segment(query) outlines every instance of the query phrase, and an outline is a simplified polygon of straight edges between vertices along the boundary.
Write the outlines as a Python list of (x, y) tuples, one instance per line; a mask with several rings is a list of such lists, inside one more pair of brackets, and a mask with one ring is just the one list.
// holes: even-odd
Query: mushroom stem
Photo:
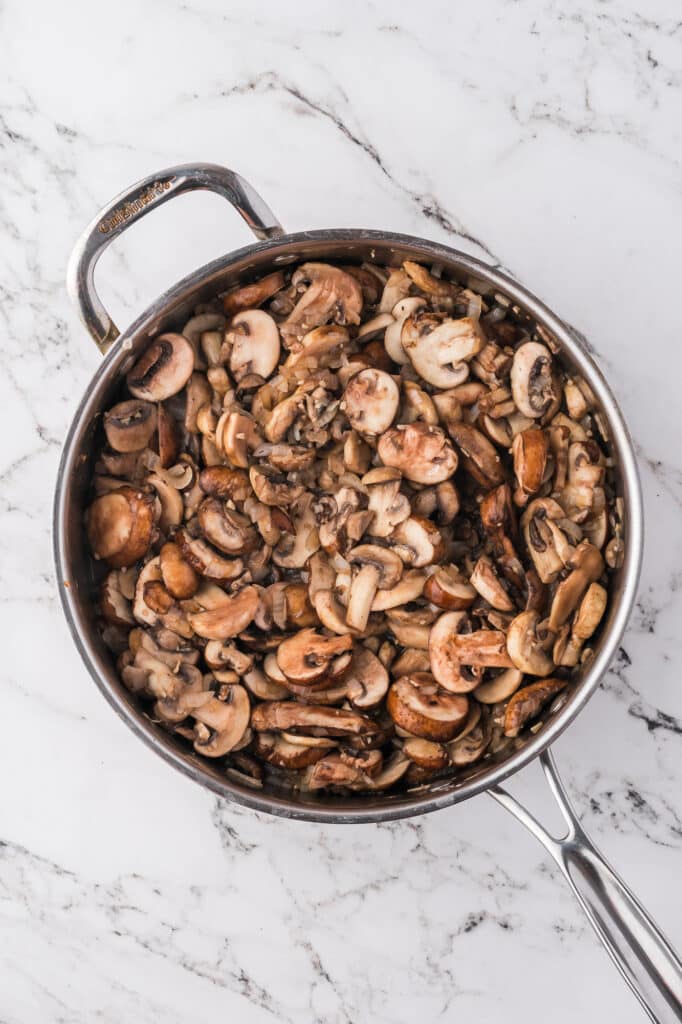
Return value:
[(347, 625), (362, 632), (366, 627), (374, 598), (377, 591), (381, 573), (377, 567), (371, 564), (365, 564), (360, 570), (355, 577), (351, 585), (346, 618)]

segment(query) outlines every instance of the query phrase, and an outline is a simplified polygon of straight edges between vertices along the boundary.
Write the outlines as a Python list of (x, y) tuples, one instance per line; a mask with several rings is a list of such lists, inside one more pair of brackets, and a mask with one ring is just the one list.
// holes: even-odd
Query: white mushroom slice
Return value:
[(320, 541), (315, 516), (312, 510), (313, 494), (306, 494), (295, 503), (294, 533), (284, 533), (274, 549), (272, 559), (275, 564), (285, 569), (301, 569), (307, 563), (309, 558), (320, 549)]
[(495, 609), (508, 612), (514, 610), (514, 603), (511, 599), (503, 582), (497, 574), (490, 558), (482, 555), (478, 560), (470, 577), (471, 584), (483, 598)]
[(494, 704), (508, 699), (519, 687), (523, 679), (523, 673), (515, 668), (510, 668), (501, 672), (492, 679), (482, 683), (473, 691), (473, 695), (481, 704)]
[(440, 388), (451, 388), (464, 382), (469, 374), (468, 360), (472, 359), (487, 342), (477, 320), (467, 317), (456, 320), (445, 318), (443, 314), (418, 312), (408, 317), (402, 327), (401, 336), (402, 347), (419, 375), (428, 382)]
[(136, 398), (154, 402), (159, 402), (169, 398), (179, 392), (185, 385), (192, 374), (194, 367), (194, 352), (190, 343), (182, 335), (166, 333), (155, 339), (126, 376), (126, 383), (131, 394)]
[[(430, 635), (429, 649), (432, 673), (441, 686), (453, 693), (466, 693), (476, 688), (480, 681), (482, 670), (487, 667), (510, 668), (513, 663), (507, 651), (504, 632), (496, 630), (471, 630), (470, 620), (465, 612), (455, 611), (443, 614), (433, 626)], [(471, 632), (463, 632), (468, 628)]]
[(228, 686), (223, 700), (214, 699), (193, 710), (192, 714), (198, 722), (210, 728), (211, 732), (206, 735), (198, 729), (194, 745), (196, 751), (210, 757), (220, 757), (234, 749), (242, 739), (249, 725), (250, 703), (246, 690), (240, 685)]
[(389, 313), (394, 310), (397, 304), (408, 296), (412, 286), (412, 282), (409, 276), (401, 269), (396, 269), (391, 271), (383, 291), (379, 307), (379, 312), (384, 313)]
[(382, 433), (390, 427), (397, 412), (399, 403), (399, 390), (393, 378), (383, 371), (373, 368), (366, 368), (353, 376), (347, 384), (341, 407), (346, 414), (353, 429), (366, 436), (374, 436)]
[(273, 372), (279, 363), (280, 351), (280, 339), (278, 327), (272, 316), (260, 309), (249, 309), (236, 314), (232, 320), (226, 339), (231, 343), (231, 348), (229, 365), (231, 373), (239, 383), (249, 374), (255, 374), (266, 380)]
[(441, 428), (419, 422), (390, 429), (380, 437), (377, 447), (378, 454), (384, 465), (399, 469), (407, 479), (417, 483), (427, 484), (436, 484), (451, 477), (457, 468), (458, 459), (456, 454)]
[(553, 670), (554, 664), (547, 646), (551, 647), (552, 636), (546, 628), (540, 626), (540, 616), (538, 612), (528, 609), (515, 617), (509, 627), (507, 635), (507, 649), (514, 666), (522, 672), (536, 676), (546, 676)]
[(249, 466), (249, 452), (257, 448), (262, 440), (256, 424), (251, 418), (242, 413), (226, 411), (220, 418), (215, 429), (215, 443), (219, 451), (229, 459), (233, 466), (245, 469)]
[(398, 643), (403, 646), (423, 650), (428, 650), (433, 616), (429, 609), (421, 608), (413, 611), (400, 608), (387, 610), (386, 619), (390, 629)]
[(380, 729), (376, 722), (355, 711), (327, 707), (323, 705), (305, 704), (290, 701), (262, 703), (253, 709), (251, 723), (253, 728), (258, 732), (271, 731), (308, 734), (333, 737), (362, 736), (378, 733)]
[(389, 357), (396, 363), (400, 365), (407, 365), (410, 361), (401, 343), (401, 334), (406, 319), (425, 307), (425, 299), (417, 297), (407, 297), (396, 303), (392, 310), (392, 322), (387, 328), (384, 335), (384, 346)]
[(354, 635), (358, 632), (346, 622), (346, 608), (341, 604), (330, 590), (318, 590), (312, 599), (313, 606), (323, 626), (338, 635)]
[(176, 488), (168, 484), (166, 480), (156, 474), (151, 474), (147, 479), (148, 483), (155, 489), (161, 506), (161, 514), (159, 518), (159, 525), (162, 530), (167, 531), (181, 524), (184, 516), (184, 504), (182, 496)]
[(189, 615), (190, 624), (198, 636), (211, 640), (224, 640), (229, 639), (243, 632), (253, 619), (259, 604), (258, 590), (251, 586), (245, 588), (223, 605), (211, 610), (204, 611)]
[(362, 340), (367, 341), (379, 334), (394, 323), (394, 317), (389, 313), (379, 313), (377, 316), (361, 325), (356, 336), (356, 340)]
[(390, 590), (398, 581), (402, 574), (402, 562), (398, 555), (389, 549), (383, 548), (376, 545), (367, 544), (354, 547), (348, 555), (349, 562), (360, 567), (351, 584), (349, 595), (346, 619), (348, 625), (361, 632), (365, 629), (376, 592), (382, 589)]
[(490, 744), (493, 732), (482, 723), (478, 725), (464, 737), (458, 737), (448, 745), (447, 749), (452, 764), (456, 767), (463, 767), (473, 763), (481, 758)]
[(393, 721), (414, 736), (436, 741), (443, 742), (453, 739), (466, 719), (469, 705), (469, 701), (466, 695), (448, 693), (439, 688), (433, 676), (427, 673), (415, 673), (410, 676), (405, 676), (393, 683), (388, 692), (387, 709)]
[(375, 537), (388, 537), (397, 525), (409, 517), (411, 509), (409, 499), (400, 491), (401, 483), (401, 477), (399, 473), (397, 478), (374, 483), (368, 488), (369, 498), (369, 511), (374, 515), (368, 527), (368, 533)]
[(553, 406), (557, 406), (561, 396), (553, 372), (551, 353), (545, 346), (537, 342), (526, 342), (517, 349), (514, 355), (510, 377), (512, 393), (516, 407), (525, 416), (536, 419), (546, 414)]
[(406, 563), (416, 569), (433, 564), (441, 560), (445, 551), (445, 547), (441, 533), (429, 519), (418, 516), (411, 516), (399, 524), (392, 532), (389, 539), (396, 554)]
[(144, 602), (144, 591), (147, 584), (154, 581), (162, 581), (162, 576), (159, 557), (155, 557), (145, 564), (138, 575), (135, 590), (132, 610), (135, 620), (143, 625), (152, 627), (157, 625), (159, 621), (158, 615)]
[(427, 578), (426, 573), (419, 570), (410, 570), (403, 575), (399, 582), (389, 589), (382, 589), (377, 591), (373, 600), (371, 608), (371, 612), (379, 612), (400, 607), (417, 600), (422, 594)]

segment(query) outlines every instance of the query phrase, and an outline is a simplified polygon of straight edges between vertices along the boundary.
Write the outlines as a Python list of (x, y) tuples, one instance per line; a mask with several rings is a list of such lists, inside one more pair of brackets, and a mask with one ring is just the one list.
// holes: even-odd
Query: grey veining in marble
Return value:
[[(51, 499), (61, 440), (99, 356), (67, 304), (63, 281), (70, 246), (99, 206), (126, 185), (157, 168), (194, 159), (230, 164), (252, 181), (290, 230), (336, 226), (384, 228), (442, 239), (500, 265), (539, 294), (587, 338), (622, 404), (637, 446), (645, 493), (647, 540), (639, 600), (617, 660), (588, 708), (557, 746), (557, 760), (588, 829), (677, 945), (682, 945), (680, 904), (682, 689), (682, 456), (680, 452), (680, 269), (682, 253), (682, 13), (672, 0), (559, 3), (554, 0), (484, 0), (476, 4), (333, 3), (197, 0), (103, 5), (6, 0), (0, 5), (0, 581), (3, 721), (0, 764), (0, 1018), (3, 1024), (238, 1021), (343, 1024), (454, 1020), (525, 1022), (612, 1019), (635, 1024), (643, 1019), (540, 847), (486, 797), (430, 817), (386, 826), (331, 828), (269, 819), (218, 802), (161, 763), (124, 728), (96, 693), (70, 641), (57, 600), (50, 548)], [(161, 290), (198, 264), (247, 240), (244, 227), (216, 197), (194, 196), (170, 205), (132, 230), (100, 261), (98, 285), (117, 322), (125, 323)], [(530, 769), (511, 786), (534, 806), (549, 806), (538, 771)]]

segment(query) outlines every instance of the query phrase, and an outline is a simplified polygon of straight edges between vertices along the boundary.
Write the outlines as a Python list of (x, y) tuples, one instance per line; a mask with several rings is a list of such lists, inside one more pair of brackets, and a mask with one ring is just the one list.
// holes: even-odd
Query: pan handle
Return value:
[(98, 213), (76, 243), (69, 262), (67, 274), (67, 290), (83, 322), (104, 355), (120, 333), (100, 300), (94, 284), (94, 270), (100, 256), (110, 243), (128, 227), (154, 209), (181, 194), (197, 190), (209, 190), (221, 195), (237, 210), (260, 241), (281, 236), (285, 231), (260, 195), (237, 173), (221, 166), (207, 163), (198, 163), (172, 167), (146, 177), (120, 194)]
[(551, 835), (519, 802), (501, 787), (492, 787), (489, 793), (522, 823), (543, 845), (553, 858), (567, 880), (603, 945), (651, 1019), (658, 1024), (678, 1024), (682, 1018), (682, 964), (666, 939), (626, 885), (610, 867), (583, 830), (569, 801), (550, 751), (544, 751), (540, 758), (550, 788), (568, 825), (566, 835), (560, 839)]

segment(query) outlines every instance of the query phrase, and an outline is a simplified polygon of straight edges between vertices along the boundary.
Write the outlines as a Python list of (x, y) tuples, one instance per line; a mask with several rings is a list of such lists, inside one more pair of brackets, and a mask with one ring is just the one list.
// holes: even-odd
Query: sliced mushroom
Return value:
[(551, 647), (551, 635), (546, 628), (540, 626), (540, 615), (537, 611), (529, 610), (521, 613), (512, 620), (507, 635), (507, 649), (514, 666), (522, 672), (535, 676), (548, 676), (554, 668), (553, 660), (547, 648), (549, 640)]
[(172, 596), (177, 599), (184, 599), (191, 598), (197, 592), (200, 580), (198, 575), (191, 566), (183, 557), (180, 547), (171, 541), (162, 546), (160, 553), (160, 569), (164, 585)]
[(436, 563), (441, 560), (445, 552), (445, 547), (442, 535), (436, 526), (428, 519), (417, 516), (411, 516), (399, 524), (392, 532), (389, 539), (395, 553), (407, 564), (415, 568), (421, 568)]
[(518, 433), (515, 437), (512, 444), (512, 453), (514, 461), (514, 470), (518, 486), (514, 495), (514, 502), (521, 507), (525, 506), (529, 498), (540, 490), (544, 479), (549, 445), (549, 441), (546, 432), (537, 428), (532, 428)]
[(482, 433), (472, 426), (463, 422), (453, 422), (448, 424), (448, 431), (458, 447), (462, 457), (462, 468), (473, 476), (475, 480), (485, 487), (489, 488), (502, 483), (505, 477), (504, 466), (495, 448)]
[(249, 284), (240, 286), (227, 293), (223, 298), (223, 308), (226, 315), (230, 317), (242, 310), (260, 306), (279, 291), (285, 287), (284, 275), (281, 271), (277, 271)]
[(191, 614), (189, 620), (192, 627), (199, 636), (211, 640), (226, 640), (238, 635), (246, 628), (253, 619), (257, 609), (259, 600), (258, 593), (255, 587), (247, 587), (231, 598), (225, 604), (213, 609)]
[(197, 418), (200, 410), (210, 405), (212, 395), (210, 386), (204, 374), (194, 372), (191, 376), (185, 388), (186, 398), (184, 423), (185, 429), (193, 435), (199, 432)]
[(239, 578), (245, 566), (240, 558), (224, 558), (207, 543), (199, 538), (193, 538), (184, 530), (178, 530), (174, 535), (174, 540), (180, 548), (184, 559), (199, 575), (207, 579), (225, 582)]
[(244, 469), (249, 467), (248, 453), (258, 447), (262, 440), (255, 422), (243, 413), (227, 412), (220, 420), (216, 428), (216, 444), (219, 450), (229, 459), (233, 466)]
[(513, 664), (507, 650), (504, 633), (498, 630), (471, 630), (470, 620), (464, 611), (454, 611), (442, 614), (430, 631), (429, 650), (432, 674), (441, 686), (452, 693), (466, 693), (476, 688), (480, 681), (483, 669), (487, 667), (510, 668)]
[(298, 733), (319, 736), (337, 736), (341, 737), (377, 733), (380, 729), (374, 721), (354, 711), (310, 704), (301, 704), (290, 701), (263, 702), (253, 709), (251, 720), (252, 727), (258, 732), (267, 731)]
[(399, 300), (393, 307), (391, 312), (393, 321), (386, 329), (384, 336), (384, 345), (387, 353), (394, 362), (400, 365), (408, 364), (410, 360), (403, 347), (401, 340), (402, 330), (406, 320), (425, 307), (425, 299), (418, 297), (407, 297)]
[(462, 573), (453, 565), (445, 565), (439, 567), (426, 581), (423, 592), (428, 601), (440, 608), (448, 610), (462, 610), (471, 606), (476, 599), (476, 590)]
[(243, 503), (253, 492), (247, 475), (243, 470), (230, 468), (223, 466), (213, 466), (203, 470), (199, 478), (199, 484), (203, 492), (208, 496), (232, 501), (236, 503)]
[(367, 648), (361, 645), (355, 647), (351, 663), (343, 681), (348, 699), (354, 708), (367, 709), (376, 707), (382, 702), (388, 689), (389, 681), (388, 672), (377, 656)]
[(401, 478), (399, 474), (397, 478), (384, 480), (373, 483), (368, 487), (369, 499), (369, 511), (373, 513), (373, 517), (368, 528), (369, 535), (376, 537), (388, 537), (396, 526), (409, 517), (411, 509), (408, 498), (400, 492)]
[(190, 343), (182, 335), (170, 333), (161, 335), (153, 341), (126, 376), (126, 383), (133, 397), (151, 402), (160, 402), (178, 393), (185, 385), (192, 374), (194, 367), (194, 352)]
[(525, 542), (542, 583), (551, 583), (555, 581), (573, 551), (573, 547), (563, 529), (565, 522), (564, 511), (558, 503), (551, 499), (536, 499), (530, 503), (523, 514), (521, 521)]
[(184, 504), (182, 496), (178, 490), (165, 476), (155, 473), (148, 477), (148, 483), (155, 489), (161, 508), (161, 513), (158, 520), (160, 528), (166, 532), (181, 524), (184, 514)]
[(132, 614), (131, 605), (132, 595), (124, 593), (125, 586), (121, 570), (112, 570), (107, 576), (102, 585), (100, 592), (100, 607), (103, 617), (111, 624), (125, 627), (134, 625), (135, 621)]
[(554, 678), (547, 678), (516, 691), (507, 704), (504, 717), (504, 735), (508, 737), (516, 737), (527, 723), (538, 715), (545, 705), (566, 686), (566, 680)]
[(566, 579), (562, 580), (557, 586), (552, 603), (549, 620), (549, 629), (555, 631), (566, 621), (577, 605), (588, 586), (599, 578), (604, 570), (604, 561), (598, 549), (588, 541), (584, 540), (578, 546), (568, 561), (568, 567), (572, 570)]
[(285, 336), (299, 338), (312, 329), (331, 320), (340, 325), (358, 324), (363, 303), (362, 291), (358, 283), (352, 276), (326, 263), (305, 263), (292, 276), (292, 283), (296, 288), (303, 284), (308, 286), (294, 308), (282, 326), (282, 332)]
[(325, 758), (328, 748), (318, 748), (302, 743), (294, 743), (290, 739), (272, 732), (257, 732), (254, 749), (258, 756), (268, 763), (278, 767), (290, 770), (300, 770), (308, 767)]
[(429, 383), (440, 388), (451, 388), (464, 382), (469, 374), (468, 363), (485, 344), (485, 338), (477, 320), (467, 317), (456, 320), (448, 318), (446, 314), (417, 311), (405, 320), (401, 333), (402, 347), (418, 374)]
[(492, 737), (492, 731), (485, 722), (481, 722), (464, 736), (458, 737), (449, 744), (447, 748), (451, 763), (456, 767), (464, 767), (476, 762), (483, 756), (490, 745)]
[(246, 690), (240, 685), (227, 686), (224, 698), (220, 700), (214, 699), (191, 712), (197, 721), (211, 730), (207, 734), (198, 728), (195, 729), (196, 737), (194, 745), (196, 751), (210, 757), (221, 757), (238, 746), (248, 728), (250, 715), (250, 703)]
[(437, 771), (446, 767), (450, 762), (447, 748), (441, 744), (430, 740), (415, 737), (405, 740), (402, 749), (404, 754), (415, 764), (431, 771)]
[(197, 513), (197, 520), (206, 539), (222, 552), (231, 556), (248, 553), (257, 546), (257, 533), (247, 517), (226, 507), (219, 499), (207, 498), (201, 504)]
[(277, 701), (288, 697), (288, 688), (284, 685), (275, 681), (258, 668), (253, 668), (242, 675), (242, 682), (253, 695), (260, 700), (271, 701)]
[(88, 539), (94, 558), (104, 560), (113, 568), (122, 568), (132, 565), (146, 554), (151, 543), (154, 524), (154, 499), (151, 494), (128, 486), (122, 486), (116, 490), (97, 497), (88, 508), (86, 515), (86, 524)]
[(398, 608), (386, 611), (386, 619), (389, 627), (397, 642), (404, 646), (424, 650), (428, 649), (433, 615), (428, 609), (421, 608), (413, 610)]
[(403, 676), (390, 686), (387, 698), (387, 709), (394, 722), (415, 736), (436, 741), (445, 742), (454, 738), (466, 718), (470, 700), (465, 695), (448, 693), (439, 688), (433, 676), (428, 673), (415, 673), (410, 676)]
[(312, 628), (308, 628), (283, 641), (277, 651), (277, 664), (287, 678), (298, 684), (312, 684), (329, 673), (333, 660), (344, 652), (352, 650), (353, 642), (351, 636), (325, 636), (318, 633)]
[(523, 673), (515, 668), (507, 668), (493, 678), (482, 683), (473, 691), (474, 698), (484, 704), (495, 704), (509, 698), (519, 687), (523, 679)]
[(377, 590), (371, 608), (371, 612), (379, 612), (397, 608), (415, 601), (421, 596), (428, 578), (425, 573), (419, 570), (408, 570), (393, 587)]
[(501, 611), (513, 611), (515, 606), (507, 591), (506, 587), (496, 572), (491, 559), (486, 556), (482, 556), (478, 559), (470, 578), (471, 584), (481, 596), (494, 608)]
[(270, 466), (260, 465), (251, 467), (249, 471), (249, 478), (254, 491), (258, 499), (265, 504), (271, 506), (288, 507), (296, 502), (304, 493), (305, 489), (302, 485), (289, 483), (285, 475)]
[(140, 451), (148, 446), (157, 426), (156, 407), (148, 402), (137, 399), (119, 402), (103, 415), (103, 424), (106, 437), (111, 448), (118, 452), (127, 453)]
[(354, 430), (364, 435), (372, 436), (381, 434), (390, 427), (398, 410), (399, 400), (399, 390), (394, 380), (389, 374), (375, 368), (367, 368), (354, 375), (347, 384), (341, 406)]
[(457, 468), (458, 458), (441, 428), (419, 422), (390, 429), (380, 437), (377, 447), (378, 454), (384, 465), (399, 469), (408, 480), (424, 484), (436, 484), (451, 477)]
[(293, 534), (289, 532), (284, 533), (274, 549), (272, 558), (275, 564), (285, 569), (300, 569), (306, 564), (308, 560), (320, 547), (320, 541), (314, 514), (312, 508), (312, 495), (306, 494), (294, 504), (294, 530)]
[(346, 618), (347, 624), (360, 632), (365, 629), (375, 595), (379, 589), (389, 590), (397, 584), (402, 574), (403, 565), (399, 556), (389, 549), (370, 544), (354, 547), (348, 554), (348, 561), (359, 568), (351, 583)]
[(545, 346), (537, 342), (527, 342), (515, 350), (510, 376), (512, 393), (516, 407), (525, 416), (535, 419), (543, 416), (559, 403), (560, 394), (553, 371), (551, 354)]
[(229, 365), (231, 372), (236, 381), (241, 382), (248, 374), (255, 374), (266, 380), (273, 372), (279, 362), (280, 352), (280, 339), (278, 327), (272, 316), (260, 309), (248, 309), (235, 314), (225, 339), (231, 346)]

